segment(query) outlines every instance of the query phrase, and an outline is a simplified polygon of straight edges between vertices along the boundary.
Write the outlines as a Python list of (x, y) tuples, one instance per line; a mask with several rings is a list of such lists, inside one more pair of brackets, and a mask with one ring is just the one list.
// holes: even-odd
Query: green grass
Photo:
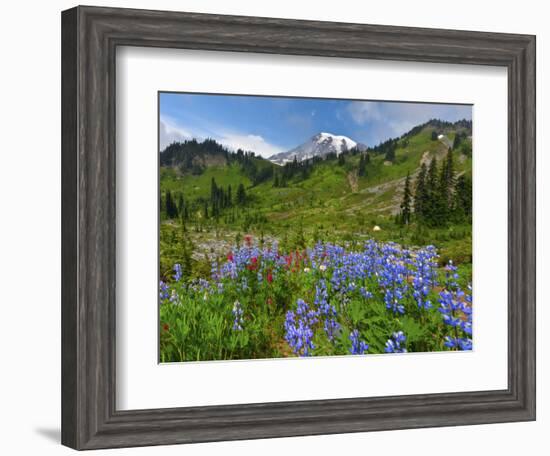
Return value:
[[(286, 187), (274, 187), (272, 179), (254, 187), (235, 162), (232, 166), (210, 166), (200, 175), (180, 175), (173, 169), (161, 169), (161, 191), (182, 192), (186, 201), (209, 198), (212, 177), (220, 187), (232, 186), (233, 198), (239, 184), (243, 183), (247, 190), (248, 202), (245, 208), (229, 208), (217, 219), (198, 219), (188, 222), (188, 237), (197, 244), (207, 244), (209, 240), (203, 240), (221, 231), (233, 239), (248, 233), (258, 236), (267, 235), (283, 240), (290, 247), (293, 239), (302, 238), (307, 242), (320, 239), (334, 241), (372, 238), (415, 246), (432, 244), (438, 247), (443, 258), (466, 264), (471, 262), (471, 225), (452, 225), (440, 228), (419, 227), (415, 221), (410, 227), (397, 226), (393, 218), (399, 209), (405, 175), (410, 172), (414, 189), (414, 175), (423, 159), (427, 161), (434, 157), (441, 161), (447, 152), (440, 140), (431, 140), (432, 129), (428, 127), (408, 139), (408, 145), (401, 142), (397, 149), (395, 162), (388, 166), (383, 155), (372, 155), (364, 177), (356, 177), (356, 188), (352, 189), (350, 178), (358, 167), (359, 156), (347, 156), (345, 166), (339, 166), (335, 160), (320, 162), (306, 180), (295, 179), (288, 182)], [(471, 176), (471, 143), (464, 141), (459, 150), (453, 153), (456, 174), (465, 173)], [(171, 231), (183, 232), (180, 221), (174, 221), (161, 231), (161, 244), (167, 247), (160, 252), (171, 252), (178, 249), (168, 246), (167, 234)], [(381, 226), (381, 231), (373, 232), (374, 225)], [(446, 132), (452, 141), (454, 132)], [(167, 258), (174, 259), (174, 255), (166, 253)], [(165, 266), (170, 267), (167, 259)]]
[[(441, 141), (431, 139), (432, 128), (426, 128), (397, 147), (395, 161), (388, 166), (383, 155), (372, 155), (364, 177), (357, 176), (359, 156), (347, 156), (344, 166), (335, 160), (318, 162), (306, 179), (292, 178), (285, 187), (274, 187), (272, 179), (255, 186), (236, 162), (227, 166), (209, 166), (200, 175), (180, 174), (175, 168), (161, 168), (160, 180), (161, 194), (170, 191), (183, 198), (192, 208), (189, 219), (160, 220), (160, 279), (167, 283), (167, 293), (161, 301), (160, 312), (161, 361), (194, 361), (218, 359), (246, 359), (284, 357), (305, 354), (293, 349), (287, 338), (285, 322), (289, 312), (297, 313), (297, 303), (302, 299), (311, 306), (316, 301), (315, 290), (321, 280), (327, 280), (329, 301), (337, 307), (339, 330), (333, 339), (328, 337), (321, 321), (315, 322), (312, 355), (346, 355), (352, 350), (351, 333), (357, 330), (361, 340), (369, 344), (369, 353), (383, 353), (387, 341), (395, 331), (403, 331), (407, 335), (406, 348), (410, 351), (428, 351), (447, 350), (444, 338), (460, 336), (446, 326), (438, 309), (441, 290), (447, 280), (445, 267), (451, 259), (458, 268), (458, 287), (465, 291), (472, 280), (472, 223), (454, 223), (441, 227), (428, 227), (415, 219), (407, 226), (396, 223), (395, 214), (399, 211), (406, 174), (410, 172), (414, 191), (415, 175), (422, 161), (429, 162), (434, 156), (440, 162), (447, 152)], [(431, 244), (438, 248), (433, 267), (437, 270), (438, 282), (428, 291), (432, 307), (424, 309), (418, 307), (409, 285), (404, 299), (405, 315), (397, 314), (387, 308), (384, 302), (386, 290), (377, 273), (352, 286), (366, 288), (374, 294), (366, 299), (356, 287), (344, 300), (339, 290), (333, 288), (331, 268), (322, 270), (305, 256), (299, 266), (277, 263), (268, 258), (258, 258), (261, 269), (250, 259), (236, 277), (213, 278), (212, 267), (229, 262), (228, 254), (238, 248), (250, 248), (246, 235), (251, 236), (260, 249), (277, 242), (283, 256), (312, 247), (320, 241), (344, 246), (347, 252), (362, 252), (368, 240), (373, 239), (381, 246), (395, 243), (414, 252)], [(233, 199), (240, 183), (246, 187), (247, 203), (223, 209), (217, 218), (203, 216), (204, 201), (209, 201), (213, 177), (218, 187), (226, 188), (231, 184)], [(456, 174), (465, 173), (471, 177), (471, 143), (465, 141), (453, 155)], [(236, 302), (243, 312), (242, 329), (234, 330)], [(183, 280), (174, 281), (174, 264), (182, 265)], [(208, 287), (198, 286), (196, 279), (209, 279)], [(413, 277), (409, 274), (404, 281), (411, 285)], [(454, 132), (444, 132), (453, 141)], [(271, 271), (275, 273), (272, 281), (267, 278)], [(271, 166), (267, 161), (261, 161), (261, 166)], [(240, 287), (244, 278), (247, 288)]]
[(214, 166), (206, 168), (202, 174), (198, 175), (187, 174), (183, 176), (178, 175), (174, 169), (166, 168), (161, 168), (160, 181), (161, 179), (161, 191), (178, 191), (182, 192), (186, 198), (195, 199), (201, 197), (206, 198), (210, 197), (211, 181), (214, 177), (217, 184), (226, 187), (231, 184), (234, 193), (240, 183), (248, 187), (251, 184), (249, 179), (243, 175), (237, 163), (229, 166)]

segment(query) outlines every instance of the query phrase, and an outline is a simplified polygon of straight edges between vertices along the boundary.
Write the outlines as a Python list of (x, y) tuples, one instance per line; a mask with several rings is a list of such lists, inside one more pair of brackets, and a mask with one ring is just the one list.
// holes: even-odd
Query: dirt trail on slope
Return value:
[(357, 193), (358, 191), (358, 176), (357, 171), (352, 171), (348, 173), (347, 177), (352, 193)]

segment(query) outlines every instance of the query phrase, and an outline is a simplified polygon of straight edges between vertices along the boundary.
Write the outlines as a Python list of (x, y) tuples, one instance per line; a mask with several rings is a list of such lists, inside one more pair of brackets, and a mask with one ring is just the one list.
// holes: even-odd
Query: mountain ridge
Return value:
[(267, 159), (272, 162), (279, 165), (283, 165), (296, 159), (299, 162), (307, 160), (316, 157), (324, 157), (329, 154), (334, 153), (338, 155), (343, 152), (346, 152), (356, 148), (361, 151), (366, 150), (367, 146), (361, 143), (355, 141), (347, 136), (334, 134), (327, 132), (320, 132), (315, 135), (305, 142), (287, 151), (272, 155)]

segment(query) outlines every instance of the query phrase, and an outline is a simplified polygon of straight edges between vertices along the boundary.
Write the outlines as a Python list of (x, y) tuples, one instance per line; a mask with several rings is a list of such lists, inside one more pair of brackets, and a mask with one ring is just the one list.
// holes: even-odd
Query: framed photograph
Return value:
[(535, 420), (535, 36), (91, 7), (78, 7), (62, 12), (62, 443), (76, 450)]

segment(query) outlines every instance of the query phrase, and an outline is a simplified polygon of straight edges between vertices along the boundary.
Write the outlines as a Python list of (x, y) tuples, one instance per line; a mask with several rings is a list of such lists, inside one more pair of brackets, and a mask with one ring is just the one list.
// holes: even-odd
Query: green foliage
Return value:
[(437, 159), (433, 158), (428, 169), (422, 163), (416, 182), (414, 199), (415, 203), (415, 214), (418, 221), (431, 226), (446, 226), (452, 223), (460, 223), (471, 219), (472, 191), (470, 179), (463, 174), (456, 180), (453, 151), (449, 149), (438, 170)]
[(237, 191), (236, 200), (238, 205), (243, 206), (246, 204), (246, 192), (244, 188), (244, 186), (241, 182), (238, 187)]
[[(344, 163), (338, 167), (339, 157), (334, 154), (301, 162), (293, 161), (279, 167), (246, 151), (231, 152), (210, 142), (174, 146), (161, 153), (159, 208), (161, 212), (160, 241), (161, 277), (169, 277), (172, 264), (187, 262), (189, 277), (198, 278), (209, 274), (211, 260), (225, 252), (235, 243), (242, 244), (245, 234), (260, 237), (268, 244), (276, 240), (284, 250), (302, 249), (318, 241), (345, 242), (360, 245), (371, 237), (380, 241), (393, 241), (405, 246), (437, 245), (442, 257), (466, 265), (471, 261), (471, 192), (471, 122), (463, 121), (452, 124), (434, 120), (414, 128), (406, 134), (364, 151), (353, 150), (340, 154)], [(432, 131), (440, 132), (459, 144), (453, 149), (449, 167), (447, 148), (441, 141), (431, 141)], [(409, 202), (404, 205), (403, 180), (409, 174)], [(409, 207), (408, 223), (403, 225), (403, 206)], [(391, 164), (386, 163), (389, 149), (394, 158)], [(200, 173), (193, 173), (193, 167), (200, 167)], [(374, 226), (379, 226), (381, 231), (373, 231)], [(164, 158), (167, 150), (173, 151)]]
[[(160, 332), (161, 362), (235, 359), (250, 359), (294, 356), (285, 338), (284, 321), (288, 310), (296, 311), (296, 300), (301, 299), (311, 304), (316, 300), (316, 287), (322, 280), (326, 285), (326, 300), (334, 306), (338, 321), (338, 328), (331, 340), (324, 329), (322, 316), (315, 323), (315, 336), (312, 356), (349, 355), (351, 347), (350, 335), (353, 330), (357, 330), (362, 340), (368, 341), (369, 347), (368, 353), (384, 353), (386, 342), (393, 332), (402, 331), (407, 335), (407, 349), (414, 352), (444, 350), (443, 340), (448, 331), (444, 326), (437, 306), (419, 307), (410, 294), (404, 300), (405, 314), (394, 313), (384, 305), (384, 290), (374, 275), (354, 280), (354, 288), (346, 291), (346, 299), (342, 300), (342, 293), (330, 280), (332, 270), (313, 266), (301, 251), (293, 251), (283, 268), (272, 274), (277, 265), (270, 259), (255, 257), (240, 271), (237, 279), (227, 278), (218, 279), (221, 287), (204, 282), (199, 284), (184, 270), (181, 280), (173, 281), (167, 273), (162, 279), (169, 282), (169, 293), (160, 302)], [(471, 278), (471, 265), (459, 269), (459, 285), (464, 289)], [(425, 298), (436, 304), (438, 297), (437, 289), (432, 289)], [(445, 279), (445, 270), (437, 270), (438, 282), (443, 283)], [(359, 289), (369, 290), (371, 295), (365, 296)]]
[(364, 153), (366, 154), (361, 153), (359, 161), (358, 170), (358, 176), (361, 177), (365, 177), (366, 175), (366, 170), (367, 166), (370, 162), (370, 156), (368, 153)]
[(172, 192), (168, 191), (167, 190), (165, 197), (165, 201), (164, 206), (166, 214), (166, 217), (170, 219), (174, 219), (178, 217), (178, 207), (172, 195)]

